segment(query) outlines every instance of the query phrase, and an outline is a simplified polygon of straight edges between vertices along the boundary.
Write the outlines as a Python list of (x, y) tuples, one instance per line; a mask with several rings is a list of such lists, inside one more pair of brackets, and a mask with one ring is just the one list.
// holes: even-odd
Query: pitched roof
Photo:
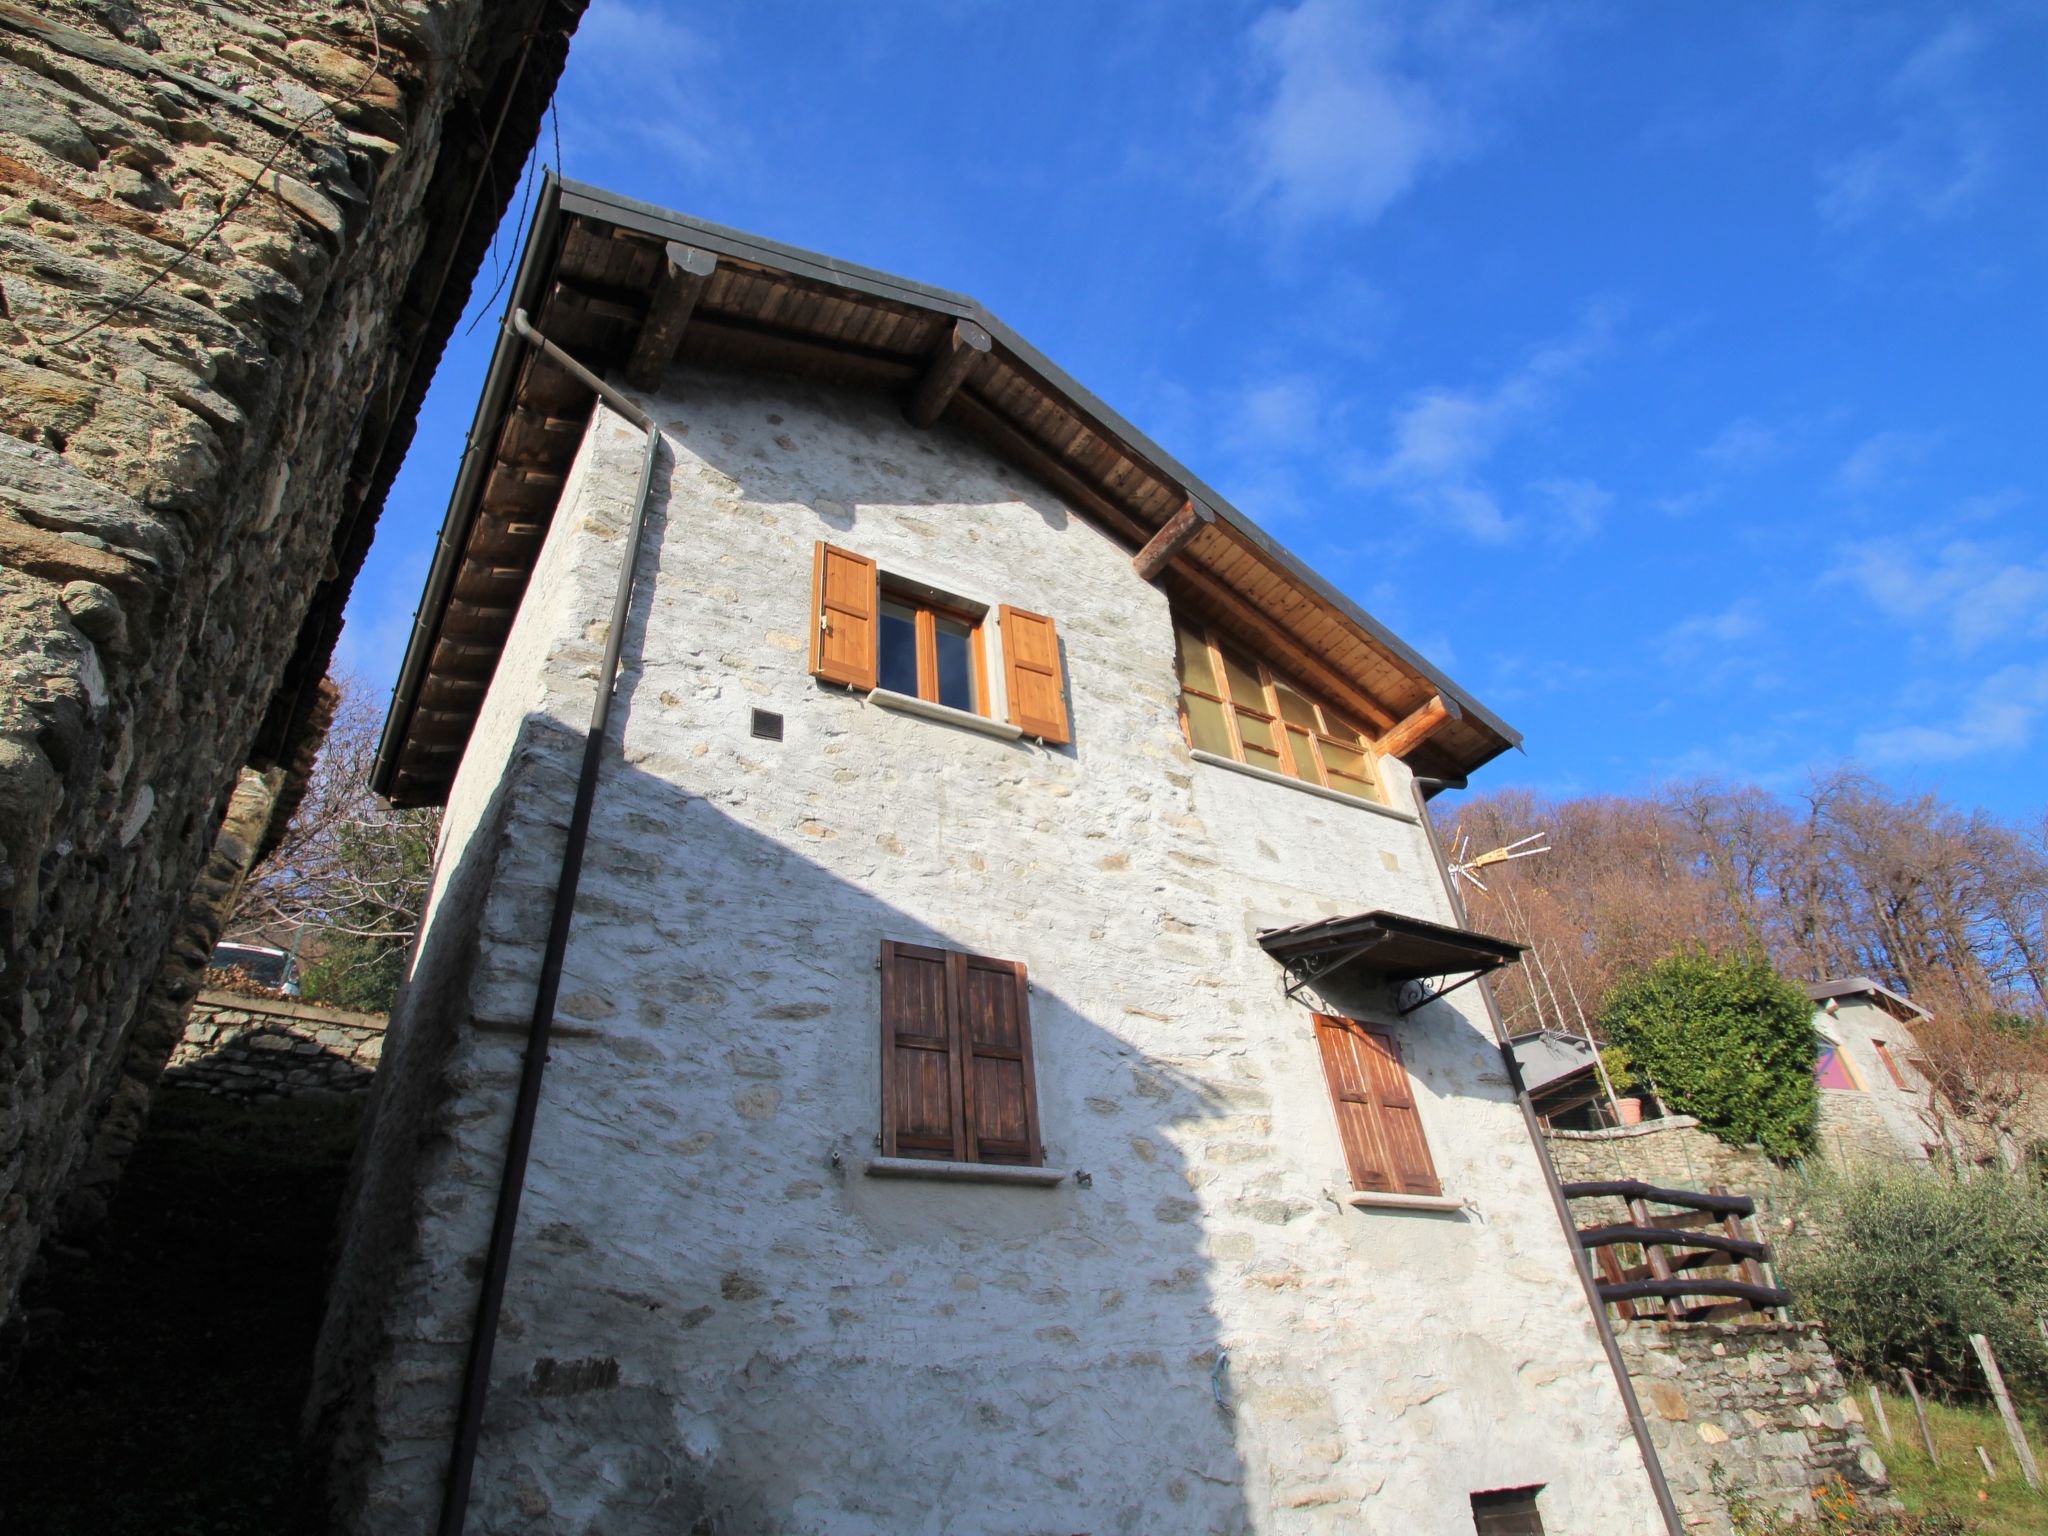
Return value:
[(1832, 999), (1868, 995), (1882, 1008), (1905, 1023), (1914, 1018), (1929, 1018), (1928, 1012), (1900, 994), (1865, 976), (1857, 976), (1820, 981), (1804, 985), (1803, 991), (1810, 1001), (1820, 1004)]
[[(938, 422), (963, 431), (1044, 482), (1085, 518), (1134, 551), (1190, 507), (1198, 528), (1158, 578), (1177, 607), (1235, 633), (1279, 669), (1388, 736), (1402, 722), (1445, 718), (1402, 757), (1421, 775), (1456, 781), (1521, 740), (1514, 731), (974, 300), (548, 176), (539, 198), (507, 309), (526, 309), (544, 333), (592, 368), (646, 372), (652, 362), (781, 374), (938, 404)], [(372, 787), (402, 806), (439, 803), (452, 781), (581, 436), (593, 396), (564, 370), (500, 333), (372, 773)]]

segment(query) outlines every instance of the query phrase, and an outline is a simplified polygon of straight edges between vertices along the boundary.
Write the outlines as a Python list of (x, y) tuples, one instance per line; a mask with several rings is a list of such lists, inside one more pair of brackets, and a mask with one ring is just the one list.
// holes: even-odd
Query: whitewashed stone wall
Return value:
[[(1375, 907), (1452, 918), (1418, 824), (1193, 763), (1178, 732), (1169, 612), (1116, 546), (1034, 483), (947, 432), (915, 433), (886, 403), (683, 373), (653, 408), (669, 439), (584, 878), (503, 1322), (471, 1529), (636, 1532), (1470, 1532), (1469, 1491), (1540, 1483), (1549, 1528), (1589, 1536), (1660, 1529), (1623, 1408), (1473, 990), (1399, 1023), (1452, 1214), (1353, 1209), (1308, 1017), (1253, 939), (1261, 927)], [(599, 414), (454, 792), (437, 896), (379, 1078), (362, 1190), (322, 1362), (329, 1425), (359, 1470), (336, 1486), (357, 1531), (421, 1530), (431, 1522), (561, 840), (638, 454), (637, 434)], [(1088, 1173), (1050, 1190), (864, 1178), (878, 1125), (878, 947), (883, 938), (918, 940), (1027, 962), (1048, 1163)], [(1075, 745), (1006, 742), (879, 708), (806, 675), (813, 540), (823, 537), (965, 598), (1053, 614), (1064, 647)], [(750, 739), (751, 707), (785, 715), (783, 742)], [(1334, 994), (1342, 1010), (1390, 1018), (1384, 995)]]

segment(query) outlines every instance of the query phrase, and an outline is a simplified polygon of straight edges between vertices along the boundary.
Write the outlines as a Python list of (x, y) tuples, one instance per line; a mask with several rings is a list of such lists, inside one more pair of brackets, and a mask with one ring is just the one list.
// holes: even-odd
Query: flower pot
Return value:
[(1634, 1098), (1620, 1098), (1616, 1104), (1620, 1124), (1625, 1127), (1639, 1125), (1643, 1117), (1643, 1105), (1641, 1100)]

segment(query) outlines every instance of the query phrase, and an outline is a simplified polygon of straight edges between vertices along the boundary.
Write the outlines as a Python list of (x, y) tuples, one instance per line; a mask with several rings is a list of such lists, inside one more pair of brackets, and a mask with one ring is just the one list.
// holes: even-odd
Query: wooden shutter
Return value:
[(1038, 1166), (1042, 1161), (1035, 1097), (1035, 1077), (1029, 1030), (1027, 981), (1023, 964), (955, 953), (950, 957), (956, 999), (957, 1041), (963, 1065), (965, 1139), (969, 1161)]
[(1010, 722), (1028, 734), (1061, 745), (1071, 740), (1055, 624), (1049, 617), (1003, 605), (999, 608)]
[(869, 691), (877, 686), (879, 584), (875, 561), (819, 541), (815, 546), (811, 670), (817, 678)]
[(1353, 1185), (1358, 1189), (1434, 1196), (1441, 1192), (1397, 1042), (1390, 1032), (1332, 1016), (1317, 1015), (1316, 1031)]
[(951, 996), (954, 990), (947, 951), (887, 940), (882, 942), (881, 1033), (884, 1156), (964, 1160), (961, 1058), (955, 1044)]

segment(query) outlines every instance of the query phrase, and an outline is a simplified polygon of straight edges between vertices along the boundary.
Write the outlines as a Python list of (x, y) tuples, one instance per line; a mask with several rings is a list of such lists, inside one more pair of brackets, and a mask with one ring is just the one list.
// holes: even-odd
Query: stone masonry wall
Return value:
[(198, 1090), (233, 1099), (260, 1102), (295, 1096), (328, 1096), (368, 1091), (381, 1058), (387, 1023), (382, 1016), (335, 1010), (292, 1001), (263, 999), (222, 992), (202, 992), (192, 1005), (188, 1023), (163, 1075), (163, 1086)]
[(1618, 1336), (1675, 1499), (1689, 1529), (1724, 1536), (1733, 1530), (1726, 1507), (1714, 1488), (1716, 1468), (1753, 1507), (1802, 1514), (1813, 1512), (1813, 1493), (1832, 1483), (1845, 1487), (1864, 1505), (1892, 1509), (1886, 1469), (1866, 1434), (1858, 1409), (1816, 1324), (1636, 1322), (1616, 1324)]
[[(1047, 491), (954, 432), (910, 429), (893, 401), (680, 370), (648, 404), (667, 437), (583, 873), (496, 1352), (469, 1529), (892, 1535), (905, 1532), (1471, 1533), (1470, 1490), (1544, 1484), (1545, 1523), (1578, 1536), (1647, 1536), (1659, 1522), (1621, 1401), (1475, 988), (1396, 1019), (1390, 988), (1333, 982), (1325, 1004), (1397, 1030), (1447, 1201), (1440, 1210), (1354, 1205), (1310, 1017), (1255, 939), (1259, 929), (1376, 908), (1454, 919), (1399, 763), (1388, 764), (1388, 807), (1338, 803), (1192, 759), (1179, 729), (1170, 612), (1121, 549)], [(432, 1524), (542, 944), (641, 451), (639, 434), (601, 410), (588, 432), (451, 796), (434, 892), (371, 1106), (353, 1219), (322, 1344), (321, 1396), (349, 1530), (382, 1533)], [(870, 1177), (880, 1117), (877, 954), (885, 938), (1013, 959), (1027, 965), (1040, 1124), (1055, 1187)], [(1074, 742), (1049, 748), (894, 711), (806, 674), (814, 541), (824, 538), (961, 599), (1050, 613), (1059, 624)], [(783, 714), (781, 741), (750, 735), (754, 707)]]
[[(242, 767), (263, 735), (280, 767), (333, 639), (334, 627), (417, 400), (511, 184), (559, 65), (580, 0), (211, 5), (47, 0), (30, 10), (0, 5), (0, 1313), (91, 1148), (94, 1127), (120, 1078), (138, 1003), (153, 983)], [(487, 142), (493, 106), (517, 97), (503, 134)]]

